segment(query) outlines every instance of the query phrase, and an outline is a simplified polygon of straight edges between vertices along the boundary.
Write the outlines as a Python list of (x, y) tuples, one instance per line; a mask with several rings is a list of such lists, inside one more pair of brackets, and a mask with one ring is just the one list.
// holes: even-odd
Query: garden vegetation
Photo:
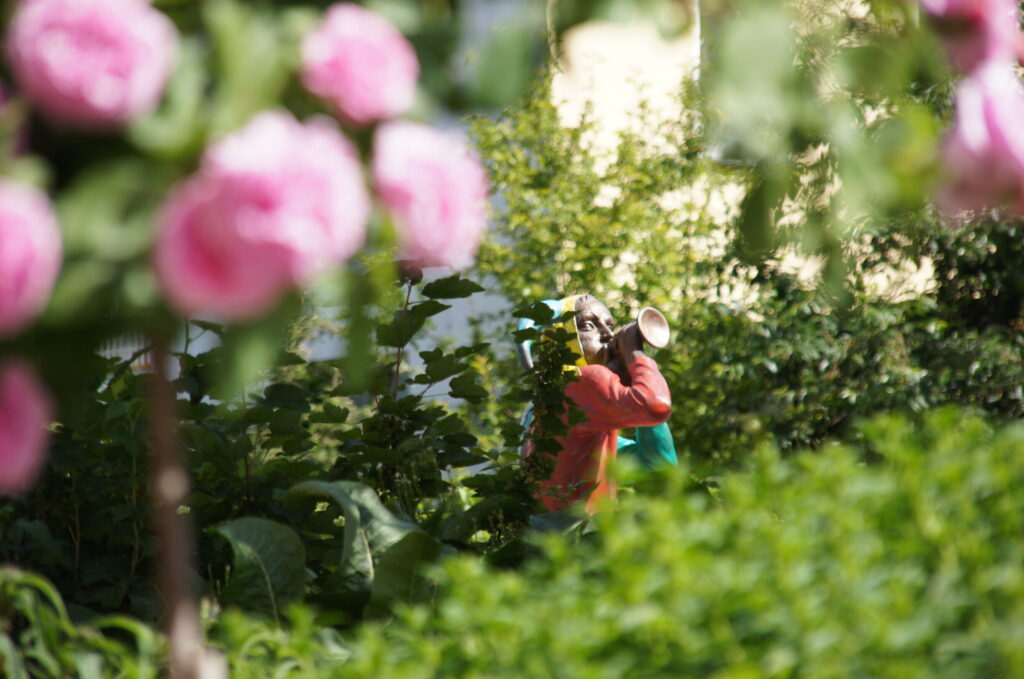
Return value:
[[(513, 70), (504, 87), (450, 79), (455, 3), (361, 3), (375, 13), (357, 37), (394, 46), (396, 92), (380, 100), (350, 100), (333, 70), (344, 58), (341, 14), (363, 9), (215, 0), (200, 4), (130, 1), (177, 54), (164, 90), (121, 107), (73, 105), (24, 85), (33, 47), (21, 8), (2, 17), (15, 53), (3, 67), (18, 87), (0, 112), (6, 146), (0, 184), (25, 186), (36, 224), (59, 224), (60, 246), (43, 243), (38, 290), (0, 309), (0, 405), (48, 422), (48, 449), (0, 480), (0, 675), (21, 677), (396, 677), (1014, 677), (1024, 675), (1024, 430), (1024, 283), (1014, 134), (987, 129), (988, 145), (966, 147), (961, 126), (973, 101), (989, 111), (1012, 111), (1014, 95), (991, 101), (987, 78), (1013, 78), (1003, 24), (1018, 17), (1015, 1), (982, 16), (983, 50), (949, 30), (961, 3), (881, 1), (855, 8), (811, 1), (716, 3), (704, 79), (680, 87), (680, 114), (667, 122), (643, 107), (609, 160), (588, 142), (591, 120), (566, 128), (551, 97), (551, 68), (533, 69), (548, 43), (510, 46), (500, 38), (480, 68)], [(534, 495), (546, 458), (518, 454), (526, 435), (539, 451), (556, 451), (570, 355), (536, 328), (512, 333), (519, 317), (543, 327), (557, 319), (540, 300), (582, 291), (598, 296), (624, 321), (642, 305), (663, 309), (674, 333), (669, 347), (652, 353), (671, 388), (678, 467), (647, 472), (619, 465), (619, 501), (589, 518), (581, 509), (547, 513)], [(471, 116), (468, 142), (395, 117), (423, 118), (439, 103), (460, 110), (500, 104), (500, 114)], [(616, 15), (616, 3), (548, 3), (552, 37), (584, 18)], [(433, 324), (454, 305), (486, 307), (464, 337), (438, 337)], [(0, 410), (0, 459), (47, 445), (11, 426)], [(159, 471), (180, 468), (189, 478), (180, 502), (172, 504)], [(515, 361), (514, 343), (535, 340), (536, 368), (525, 374)], [(255, 147), (280, 160), (255, 179), (246, 154)], [(1005, 183), (994, 188), (967, 171), (985, 158)], [(194, 644), (167, 631), (176, 614), (196, 622)], [(127, 332), (140, 339), (130, 356), (102, 350)], [(455, 193), (436, 213), (421, 207), (427, 190)], [(337, 335), (341, 356), (323, 359), (311, 347)], [(297, 213), (307, 234), (288, 238), (278, 228)], [(483, 172), (491, 193), (490, 229), (483, 235)], [(525, 432), (519, 418), (531, 402), (538, 426)], [(10, 230), (0, 204), (0, 264)], [(304, 181), (328, 188), (297, 200)], [(634, 7), (658, 17), (656, 1)]]

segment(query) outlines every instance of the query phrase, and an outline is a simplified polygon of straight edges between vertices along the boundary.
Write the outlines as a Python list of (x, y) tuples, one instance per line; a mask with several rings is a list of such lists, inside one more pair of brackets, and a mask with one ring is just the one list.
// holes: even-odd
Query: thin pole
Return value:
[(192, 568), (193, 529), (187, 515), (178, 512), (189, 494), (189, 478), (182, 456), (176, 428), (175, 391), (167, 373), (169, 358), (166, 339), (162, 336), (154, 336), (150, 393), (150, 423), (153, 442), (151, 465), (152, 492), (156, 503), (155, 523), (158, 545), (157, 585), (166, 613), (166, 633), (170, 648), (169, 666), (171, 679), (197, 679), (202, 649), (202, 639), (197, 606), (190, 579)]

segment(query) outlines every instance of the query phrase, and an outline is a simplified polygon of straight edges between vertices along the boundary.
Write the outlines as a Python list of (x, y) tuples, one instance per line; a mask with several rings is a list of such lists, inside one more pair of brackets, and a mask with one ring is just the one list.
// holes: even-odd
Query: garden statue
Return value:
[[(541, 500), (549, 510), (563, 509), (577, 501), (585, 500), (587, 513), (595, 513), (603, 500), (615, 498), (615, 484), (608, 476), (608, 469), (619, 453), (632, 456), (644, 467), (652, 468), (662, 464), (676, 464), (676, 452), (666, 422), (671, 411), (671, 401), (667, 385), (654, 360), (643, 353), (644, 342), (659, 348), (667, 345), (669, 330), (663, 316), (651, 307), (641, 310), (637, 320), (616, 331), (615, 323), (605, 305), (592, 296), (584, 294), (545, 302), (558, 317), (574, 312), (559, 324), (572, 336), (570, 347), (578, 357), (575, 369), (578, 378), (566, 387), (566, 395), (586, 418), (570, 428), (567, 435), (556, 439), (561, 449), (555, 457), (554, 469), (549, 478), (539, 480)], [(520, 358), (525, 368), (532, 368), (529, 343), (519, 344)], [(635, 427), (635, 439), (620, 437), (619, 431)], [(527, 441), (524, 454), (533, 454), (532, 441)], [(529, 428), (532, 414), (528, 411), (523, 423)]]

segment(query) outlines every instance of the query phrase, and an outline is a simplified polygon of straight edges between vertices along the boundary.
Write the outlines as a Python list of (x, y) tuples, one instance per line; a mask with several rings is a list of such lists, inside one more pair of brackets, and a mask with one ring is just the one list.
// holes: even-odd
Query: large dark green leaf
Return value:
[(440, 348), (428, 351), (420, 352), (420, 357), (425, 361), (425, 373), (417, 377), (413, 382), (425, 384), (439, 382), (458, 373), (465, 368), (465, 363), (453, 354), (445, 354)]
[(454, 398), (461, 398), (472, 403), (477, 403), (481, 402), (488, 397), (488, 392), (477, 383), (477, 374), (473, 371), (468, 371), (450, 380), (450, 395)]
[(409, 533), (381, 553), (378, 558), (376, 576), (373, 583), (371, 600), (368, 605), (367, 614), (371, 616), (386, 615), (394, 603), (406, 601), (422, 601), (428, 598), (432, 589), (432, 583), (420, 574), (423, 565), (435, 561), (441, 552), (441, 543), (423, 531), (417, 530)]
[(317, 412), (310, 415), (309, 421), (313, 423), (321, 423), (342, 424), (346, 422), (349, 414), (349, 410), (329, 403), (325, 403), (321, 412)]
[(263, 400), (263, 404), (277, 408), (286, 408), (301, 412), (309, 412), (309, 400), (312, 394), (308, 391), (294, 384), (286, 383), (274, 383), (265, 388)]
[(333, 482), (307, 481), (292, 487), (285, 498), (293, 500), (303, 497), (329, 500), (337, 504), (344, 514), (344, 545), (341, 557), (341, 573), (347, 585), (353, 588), (372, 592), (371, 612), (382, 613), (393, 601), (417, 599), (426, 591), (426, 585), (418, 573), (420, 565), (433, 561), (440, 552), (440, 544), (416, 525), (398, 518), (382, 504), (375, 491), (360, 483), (344, 481)]
[(442, 299), (463, 298), (468, 297), (477, 292), (481, 292), (485, 288), (470, 280), (460, 278), (457, 274), (446, 278), (439, 279), (425, 285), (422, 290), (422, 294), (428, 298), (437, 299)]
[(230, 542), (234, 554), (233, 569), (222, 594), (223, 602), (270, 615), (279, 620), (281, 609), (288, 603), (302, 597), (304, 593), (305, 552), (302, 542), (291, 528), (270, 520), (252, 517), (245, 517), (220, 524), (215, 530)]

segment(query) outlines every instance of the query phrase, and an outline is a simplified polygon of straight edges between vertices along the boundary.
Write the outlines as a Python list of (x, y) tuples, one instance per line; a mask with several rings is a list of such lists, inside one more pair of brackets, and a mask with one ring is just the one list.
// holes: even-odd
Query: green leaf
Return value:
[(533, 328), (525, 328), (521, 330), (517, 330), (512, 333), (514, 341), (518, 343), (537, 340), (539, 338), (540, 334), (539, 330), (535, 327)]
[(323, 406), (322, 412), (310, 414), (309, 421), (313, 423), (342, 424), (346, 422), (350, 411), (346, 408), (342, 408), (332, 404), (328, 403)]
[(346, 288), (350, 292), (346, 301), (344, 338), (347, 350), (340, 361), (340, 369), (345, 376), (344, 389), (347, 393), (360, 393), (366, 390), (372, 382), (376, 372), (373, 353), (373, 344), (371, 330), (375, 327), (367, 312), (368, 303), (375, 298), (375, 292), (370, 280), (353, 270), (348, 270)]
[(488, 397), (488, 392), (482, 387), (478, 385), (476, 380), (477, 376), (476, 373), (471, 371), (458, 376), (452, 379), (450, 383), (450, 395), (454, 398), (460, 398), (473, 403), (481, 402)]
[(273, 616), (279, 622), (282, 608), (290, 602), (301, 598), (304, 594), (305, 552), (302, 542), (291, 528), (273, 521), (252, 517), (245, 517), (220, 524), (214, 529), (230, 542), (234, 556), (232, 572), (222, 594), (222, 602)]
[(277, 17), (236, 0), (211, 0), (202, 4), (203, 17), (217, 49), (217, 63), (220, 76), (211, 115), (210, 136), (215, 138), (242, 126), (253, 114), (277, 105), (288, 80), (290, 65)]
[(789, 186), (789, 172), (782, 168), (771, 168), (763, 173), (744, 198), (740, 206), (741, 214), (738, 221), (740, 254), (749, 262), (757, 262), (769, 255), (775, 247), (775, 211), (783, 199)]
[(19, 645), (15, 644), (7, 634), (0, 634), (0, 660), (2, 660), (2, 666), (6, 673), (9, 679), (29, 679), (29, 675), (24, 665), (21, 654), (19, 651)]
[(208, 78), (204, 68), (205, 51), (198, 38), (191, 36), (181, 40), (176, 68), (167, 86), (160, 108), (153, 114), (135, 121), (128, 127), (128, 135), (132, 142), (144, 151), (162, 158), (181, 158), (193, 153), (201, 147), (206, 119), (203, 114), (204, 92)]
[(434, 352), (421, 352), (420, 355), (425, 361), (425, 375), (429, 382), (438, 382), (458, 373), (465, 368), (465, 364), (453, 355), (437, 355), (442, 353), (438, 350)]
[(416, 579), (418, 566), (436, 558), (440, 551), (440, 544), (414, 524), (397, 518), (381, 502), (375, 491), (360, 483), (344, 481), (333, 482), (307, 481), (288, 489), (285, 500), (293, 502), (300, 498), (327, 499), (337, 504), (344, 514), (344, 544), (341, 556), (341, 574), (352, 587), (372, 592), (373, 611), (378, 612), (395, 600), (417, 595), (424, 590)]
[(303, 434), (305, 430), (302, 425), (302, 413), (294, 410), (285, 409), (275, 411), (271, 417), (269, 423), (271, 431), (274, 436), (286, 436), (299, 434)]
[(423, 601), (428, 598), (432, 590), (432, 583), (421, 575), (422, 565), (436, 561), (441, 551), (441, 543), (424, 532), (418, 530), (409, 533), (381, 553), (378, 558), (377, 573), (373, 583), (372, 595), (367, 608), (367, 614), (371, 616), (386, 615), (395, 603)]
[(484, 291), (483, 287), (472, 281), (461, 278), (458, 274), (445, 278), (439, 279), (425, 285), (422, 290), (422, 294), (428, 298), (437, 299), (444, 299), (463, 298), (468, 297), (475, 293)]
[(136, 157), (127, 157), (96, 164), (77, 174), (71, 186), (62, 193), (57, 203), (57, 210), (63, 233), (67, 255), (84, 255), (105, 261), (123, 261), (137, 256), (148, 248), (152, 238), (152, 216), (159, 200), (174, 180), (173, 168)]
[(493, 32), (475, 63), (476, 72), (471, 85), (471, 95), (486, 107), (503, 109), (524, 94), (529, 87), (535, 68), (534, 62), (541, 32), (535, 22), (521, 20), (510, 24), (503, 22), (502, 30)]
[(513, 315), (518, 318), (524, 318), (532, 320), (537, 324), (548, 325), (552, 323), (555, 317), (554, 311), (546, 304), (542, 302), (534, 302), (532, 304), (518, 307), (513, 311)]
[(376, 336), (379, 345), (389, 347), (401, 347), (406, 345), (424, 324), (424, 320), (405, 310), (401, 310), (395, 313), (394, 319), (390, 323), (381, 325), (376, 328)]
[(309, 411), (309, 400), (312, 394), (308, 391), (296, 385), (288, 383), (275, 383), (268, 386), (264, 392), (263, 403), (268, 406), (279, 408), (285, 408), (305, 412)]
[(418, 318), (425, 320), (442, 312), (450, 308), (450, 306), (433, 300), (427, 300), (413, 305), (410, 307), (409, 311)]
[(250, 388), (262, 372), (272, 366), (281, 352), (284, 331), (293, 320), (299, 308), (294, 296), (289, 296), (283, 304), (268, 316), (243, 325), (230, 327), (223, 335), (223, 346), (206, 353), (216, 355), (212, 383), (215, 387), (214, 395), (221, 398), (232, 398)]
[(428, 300), (411, 306), (408, 310), (403, 309), (396, 312), (391, 322), (377, 327), (376, 332), (378, 342), (381, 346), (396, 347), (405, 346), (422, 327), (428, 318), (442, 312), (451, 306), (433, 300)]
[(282, 443), (282, 448), (283, 452), (289, 455), (298, 455), (312, 449), (314, 446), (313, 442), (307, 438), (292, 438)]
[(117, 274), (117, 266), (94, 258), (66, 263), (63, 267), (44, 315), (44, 322), (56, 324), (68, 323), (75, 319), (98, 312), (97, 306), (102, 305)]

